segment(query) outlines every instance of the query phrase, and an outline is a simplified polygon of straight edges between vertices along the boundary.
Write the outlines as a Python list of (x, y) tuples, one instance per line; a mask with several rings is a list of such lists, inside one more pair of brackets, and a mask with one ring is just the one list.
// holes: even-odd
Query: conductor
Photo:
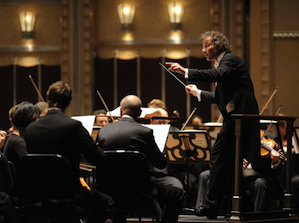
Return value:
[[(223, 183), (228, 181), (227, 188), (232, 192), (233, 187), (235, 147), (235, 137), (234, 133), (235, 121), (230, 114), (259, 114), (258, 105), (255, 97), (253, 85), (248, 71), (243, 61), (238, 57), (231, 53), (231, 47), (226, 37), (221, 33), (217, 31), (208, 31), (201, 34), (202, 46), (202, 51), (208, 61), (214, 61), (215, 69), (188, 69), (181, 66), (180, 64), (167, 62), (166, 65), (170, 65), (169, 70), (170, 71), (184, 75), (189, 82), (200, 81), (216, 83), (216, 87), (214, 92), (207, 91), (200, 89), (194, 84), (190, 84), (185, 87), (186, 92), (196, 96), (199, 102), (205, 102), (216, 103), (223, 117), (223, 125), (214, 145), (211, 150), (210, 163), (210, 182), (207, 195), (206, 194), (204, 205), (196, 214), (202, 216), (206, 216), (211, 219), (217, 218), (218, 213), (225, 190)], [(248, 122), (246, 120), (243, 124), (243, 135), (245, 135), (242, 142), (243, 156), (254, 165), (258, 165), (260, 156), (259, 151), (259, 123), (252, 121)]]

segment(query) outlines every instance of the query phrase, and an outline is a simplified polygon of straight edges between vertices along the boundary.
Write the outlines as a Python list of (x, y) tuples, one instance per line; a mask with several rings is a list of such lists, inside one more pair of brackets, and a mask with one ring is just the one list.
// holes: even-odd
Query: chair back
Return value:
[(137, 151), (131, 151), (121, 150), (111, 151), (107, 150), (104, 152), (106, 157), (103, 165), (97, 167), (97, 189), (111, 196), (117, 203), (117, 199), (121, 197), (128, 197), (133, 199), (134, 196), (151, 196), (151, 187), (148, 161), (145, 155)]
[(33, 200), (39, 201), (55, 199), (61, 200), (62, 199), (73, 199), (74, 197), (73, 179), (70, 164), (68, 160), (60, 155), (54, 154), (28, 154), (20, 159), (16, 166), (16, 187), (18, 195), (21, 198), (30, 199), (28, 200), (35, 201)]
[(101, 165), (97, 166), (96, 179), (97, 189), (111, 196), (115, 202), (114, 208), (112, 210), (112, 219), (116, 218), (118, 220), (117, 213), (125, 213), (127, 218), (130, 213), (132, 217), (138, 215), (140, 223), (142, 222), (142, 216), (152, 216), (152, 221), (160, 222), (160, 209), (158, 204), (152, 196), (152, 188), (150, 179), (149, 166), (148, 160), (144, 154), (137, 151), (118, 149), (120, 150), (111, 151), (107, 150), (103, 152), (106, 154), (105, 162)]
[(14, 185), (13, 177), (11, 168), (10, 167), (9, 162), (6, 157), (3, 153), (0, 153), (0, 191), (5, 193), (11, 196), (13, 195)]

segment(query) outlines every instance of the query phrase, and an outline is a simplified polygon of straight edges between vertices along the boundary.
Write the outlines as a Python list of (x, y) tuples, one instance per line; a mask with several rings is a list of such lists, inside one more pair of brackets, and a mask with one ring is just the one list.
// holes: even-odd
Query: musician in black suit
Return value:
[(72, 97), (72, 91), (67, 83), (59, 81), (52, 84), (47, 91), (47, 100), (49, 107), (47, 114), (31, 124), (27, 128), (25, 138), (27, 145), (28, 153), (51, 154), (60, 154), (69, 160), (73, 172), (75, 188), (76, 188), (78, 203), (83, 206), (95, 212), (98, 216), (98, 221), (97, 222), (106, 220), (104, 212), (112, 206), (113, 202), (110, 196), (97, 191), (89, 190), (85, 187), (83, 187), (79, 180), (79, 165), (81, 156), (83, 155), (91, 165), (97, 165), (105, 158), (102, 150), (96, 146), (92, 138), (80, 122), (64, 115), (64, 112), (70, 104)]
[[(122, 149), (137, 150), (145, 154), (151, 166), (160, 169), (165, 168), (167, 164), (166, 159), (159, 149), (154, 139), (153, 130), (144, 126), (143, 126), (135, 121), (141, 113), (141, 108), (142, 102), (136, 95), (128, 95), (122, 99), (120, 104), (121, 118), (116, 122), (110, 124), (102, 128), (99, 135), (99, 146), (105, 150), (113, 150)], [(184, 191), (179, 188), (165, 182), (180, 181), (172, 176), (165, 176), (163, 173), (163, 177), (159, 178), (155, 176), (152, 176), (153, 188), (153, 193), (159, 202), (163, 202), (166, 207), (161, 207), (163, 212), (162, 218), (162, 222), (177, 222), (179, 213), (182, 207), (184, 200)], [(125, 216), (116, 219), (121, 222), (125, 222)]]
[[(170, 66), (169, 70), (183, 75), (190, 81), (199, 81), (216, 83), (215, 93), (198, 89), (195, 84), (190, 84), (185, 87), (186, 91), (197, 97), (199, 101), (205, 102), (216, 103), (223, 117), (223, 125), (219, 134), (211, 151), (210, 163), (211, 169), (209, 191), (205, 199), (204, 208), (199, 211), (201, 215), (205, 215), (209, 218), (216, 218), (225, 189), (223, 182), (230, 178), (228, 187), (232, 192), (233, 186), (235, 147), (235, 137), (234, 132), (235, 122), (230, 114), (259, 114), (258, 105), (254, 93), (253, 85), (248, 71), (243, 61), (238, 57), (231, 53), (231, 48), (228, 41), (224, 35), (217, 31), (208, 31), (201, 35), (202, 44), (203, 48), (202, 51), (208, 61), (215, 61), (215, 69), (191, 69), (183, 68), (179, 63), (165, 63)], [(259, 123), (251, 120), (243, 122), (243, 136), (242, 141), (243, 155), (249, 162), (257, 168), (260, 160), (259, 147)]]

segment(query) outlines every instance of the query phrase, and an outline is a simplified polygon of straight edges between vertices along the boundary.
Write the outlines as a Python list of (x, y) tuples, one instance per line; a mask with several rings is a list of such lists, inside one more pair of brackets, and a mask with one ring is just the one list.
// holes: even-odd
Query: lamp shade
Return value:
[(132, 26), (135, 13), (135, 7), (129, 4), (123, 3), (117, 6), (118, 13), (122, 28), (123, 31), (128, 31), (132, 30)]
[(32, 35), (34, 27), (35, 22), (36, 14), (28, 11), (24, 11), (20, 13), (19, 16), (23, 38), (32, 38)]
[(181, 29), (181, 24), (183, 17), (184, 12), (184, 8), (182, 4), (174, 2), (173, 2), (169, 4), (168, 5), (168, 12), (170, 20), (172, 30), (176, 30)]

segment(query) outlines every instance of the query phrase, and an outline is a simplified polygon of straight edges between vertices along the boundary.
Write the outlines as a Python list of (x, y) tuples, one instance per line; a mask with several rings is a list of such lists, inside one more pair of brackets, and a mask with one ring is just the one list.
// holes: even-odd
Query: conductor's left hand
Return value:
[(199, 89), (198, 89), (196, 85), (192, 84), (190, 84), (186, 86), (185, 89), (187, 93), (190, 93), (196, 97), (197, 97), (197, 93)]

